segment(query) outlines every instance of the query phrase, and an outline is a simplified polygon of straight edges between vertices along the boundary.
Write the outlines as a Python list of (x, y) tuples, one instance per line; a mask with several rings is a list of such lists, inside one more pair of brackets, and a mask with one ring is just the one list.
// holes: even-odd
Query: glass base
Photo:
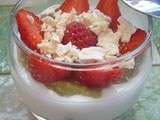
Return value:
[[(36, 119), (37, 120), (48, 120), (50, 119), (46, 119), (37, 115), (33, 113), (32, 114)], [(74, 120), (72, 119), (65, 119), (68, 120)], [(50, 120), (54, 120), (56, 119), (52, 119)]]
[[(123, 119), (127, 120), (125, 119), (129, 120), (126, 118), (129, 118), (134, 115), (131, 115), (135, 113), (134, 112), (132, 108), (130, 109), (124, 113), (117, 117), (113, 119), (112, 120), (125, 120)], [(46, 119), (37, 115), (33, 113), (31, 113), (36, 119), (37, 120), (49, 120), (47, 119)], [(74, 120), (72, 119), (65, 119), (68, 120)], [(105, 119), (107, 120), (111, 120), (111, 119)], [(56, 119), (51, 119), (54, 120)], [(34, 118), (34, 120), (35, 120), (35, 119)]]
[[(132, 109), (129, 110), (121, 115), (117, 117), (114, 119), (111, 120), (124, 120), (125, 116), (132, 113)], [(41, 117), (33, 113), (32, 114), (36, 119), (37, 120), (48, 120), (46, 119)], [(70, 119), (65, 119), (68, 120), (72, 120)], [(52, 120), (54, 120), (53, 118)], [(108, 119), (107, 118), (107, 120), (108, 120)]]
[(38, 120), (48, 120), (46, 119), (41, 117), (33, 113), (33, 116)]

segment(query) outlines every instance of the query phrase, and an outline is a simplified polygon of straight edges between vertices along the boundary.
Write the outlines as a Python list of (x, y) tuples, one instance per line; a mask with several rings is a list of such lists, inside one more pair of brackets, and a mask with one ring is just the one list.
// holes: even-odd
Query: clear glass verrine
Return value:
[[(134, 104), (137, 99), (141, 89), (142, 89), (146, 78), (151, 66), (151, 50), (150, 45), (151, 43), (150, 38), (152, 30), (152, 19), (136, 12), (126, 6), (120, 2), (119, 4), (122, 15), (136, 26), (145, 29), (148, 33), (146, 38), (142, 45), (133, 51), (125, 55), (120, 57), (113, 61), (95, 64), (75, 64), (77, 63), (70, 64), (62, 62), (58, 62), (47, 58), (29, 49), (22, 41), (19, 34), (16, 22), (15, 16), (18, 9), (25, 8), (30, 10), (38, 14), (52, 4), (45, 1), (39, 2), (33, 2), (33, 4), (26, 0), (20, 0), (17, 4), (13, 9), (11, 17), (11, 24), (12, 34), (10, 42), (10, 60), (12, 71), (12, 75), (15, 80), (16, 85), (21, 96), (24, 102), (32, 112), (47, 119), (64, 120), (68, 119), (79, 120), (96, 120), (98, 119), (103, 120), (107, 119), (108, 120), (112, 119), (120, 115), (125, 112)], [(92, 98), (84, 96), (67, 96), (69, 97), (59, 95), (52, 91), (42, 84), (37, 82), (31, 74), (29, 67), (28, 67), (31, 60), (35, 59), (36, 62), (36, 59), (40, 59), (40, 62), (47, 62), (49, 67), (58, 69), (65, 70), (72, 72), (77, 72), (102, 70), (104, 69), (110, 71), (111, 68), (116, 68), (130, 60), (135, 58), (136, 64), (135, 69), (131, 70), (126, 69), (123, 77), (121, 82), (113, 82), (111, 86), (103, 90), (103, 96), (96, 98)], [(43, 74), (49, 74), (49, 72), (44, 70)], [(62, 1), (55, 2), (57, 3), (51, 5), (60, 4)], [(91, 1), (92, 5), (96, 5), (95, 1)]]

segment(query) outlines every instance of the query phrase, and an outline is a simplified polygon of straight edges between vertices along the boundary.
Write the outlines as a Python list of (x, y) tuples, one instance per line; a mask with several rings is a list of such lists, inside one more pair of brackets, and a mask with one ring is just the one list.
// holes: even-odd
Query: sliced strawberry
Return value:
[(37, 50), (37, 44), (41, 42), (43, 38), (43, 36), (41, 30), (41, 26), (42, 22), (39, 18), (39, 17), (28, 11), (23, 9), (22, 9), (18, 11), (16, 15), (16, 18), (18, 27), (21, 37), (21, 38), (26, 45), (31, 49), (33, 50)]
[(83, 12), (87, 12), (89, 9), (89, 5), (88, 0), (65, 0), (63, 4), (61, 5), (59, 9), (63, 11), (64, 12), (69, 12), (74, 8), (77, 12), (79, 14)]
[(118, 0), (100, 0), (100, 1), (97, 6), (97, 10), (98, 9), (105, 14), (105, 15), (110, 16), (112, 21), (111, 26), (114, 32), (115, 31), (116, 31), (118, 27), (118, 20), (117, 22), (118, 19), (121, 15), (118, 4)]
[(73, 22), (71, 23), (66, 26), (66, 31), (65, 29), (63, 40), (62, 42), (64, 45), (70, 42), (74, 45), (81, 49), (84, 48), (90, 47), (92, 46), (96, 46), (97, 42), (98, 42), (97, 39), (97, 35), (92, 31), (88, 28), (86, 28), (86, 26), (81, 23), (77, 22)]
[(119, 45), (120, 53), (123, 54), (124, 54), (132, 51), (140, 46), (144, 41), (147, 34), (144, 30), (138, 29), (136, 31), (132, 36), (129, 42), (128, 43), (124, 43), (120, 42), (120, 47)]
[(112, 81), (119, 80), (123, 75), (123, 70), (119, 68), (114, 68), (111, 70), (104, 70), (106, 69), (100, 70), (84, 71), (80, 71), (74, 72), (74, 79), (78, 81), (82, 84), (89, 87), (98, 88), (104, 88), (108, 86)]
[(30, 72), (32, 76), (35, 80), (40, 82), (48, 86), (52, 84), (56, 81), (65, 80), (70, 76), (70, 71), (65, 70), (60, 68), (57, 68), (56, 65), (53, 64), (48, 62), (49, 61), (45, 61), (33, 56), (29, 56), (28, 61), (29, 72)]

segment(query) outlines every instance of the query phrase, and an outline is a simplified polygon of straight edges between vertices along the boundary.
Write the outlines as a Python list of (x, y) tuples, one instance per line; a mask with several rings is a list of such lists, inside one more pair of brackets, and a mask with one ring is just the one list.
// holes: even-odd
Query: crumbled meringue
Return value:
[(39, 44), (38, 43), (38, 48), (39, 48), (41, 53), (44, 54), (51, 54), (51, 55), (55, 54), (55, 49), (56, 51), (57, 45), (58, 43), (54, 41), (51, 41), (43, 40), (43, 42)]
[[(56, 11), (56, 13), (54, 8), (51, 8), (50, 12), (49, 10), (48, 10), (40, 15), (42, 19), (43, 23), (41, 27), (42, 31), (44, 31), (44, 39), (42, 43), (38, 44), (38, 48), (39, 48), (41, 53), (47, 57), (61, 62), (69, 62), (69, 63), (85, 61), (112, 61), (116, 59), (119, 54), (119, 42), (129, 42), (130, 38), (133, 33), (135, 33), (136, 29), (135, 27), (123, 18), (121, 16), (118, 20), (120, 24), (118, 27), (118, 31), (114, 33), (109, 26), (110, 26), (111, 21), (110, 17), (108, 17), (98, 10), (91, 10), (87, 12), (88, 13), (84, 12), (82, 14), (78, 15), (74, 9), (69, 13), (62, 13), (62, 11)], [(63, 39), (65, 29), (67, 24), (71, 23), (71, 22), (75, 21), (83, 23), (83, 24), (94, 32), (95, 32), (98, 37), (98, 41), (97, 46), (93, 47), (85, 48), (81, 50), (74, 46), (71, 42), (65, 45), (64, 46), (61, 42)], [(124, 68), (133, 69), (135, 65), (135, 62), (133, 58), (132, 60), (122, 63), (120, 66)]]
[[(44, 35), (44, 39), (45, 37), (44, 41), (52, 41), (55, 42), (53, 41), (60, 43), (61, 42), (59, 36), (54, 32), (45, 32)], [(43, 41), (42, 40), (42, 42), (43, 42)]]
[(66, 62), (70, 63), (74, 62), (73, 59), (67, 56), (64, 56), (60, 57), (55, 57), (54, 61), (55, 60), (61, 62)]
[(47, 35), (44, 36), (44, 39), (48, 39), (48, 37), (53, 40), (61, 42), (63, 38), (66, 25), (73, 21), (77, 19), (77, 15), (75, 10), (74, 9), (70, 12), (72, 13), (62, 13), (62, 11), (53, 12), (55, 13), (49, 16), (46, 16), (42, 18), (43, 23), (41, 29), (43, 30), (41, 31), (47, 32)]
[(111, 19), (103, 14), (103, 13), (98, 10), (94, 10), (90, 11), (86, 13), (85, 12), (80, 15), (79, 17), (80, 21), (84, 24), (94, 32), (98, 35), (102, 32), (104, 32), (108, 30), (109, 28), (110, 22), (111, 24)]
[(49, 16), (45, 16), (47, 17), (42, 18), (43, 23), (41, 29), (42, 31), (46, 31), (48, 32), (51, 31), (49, 32), (55, 31), (55, 25), (56, 27), (55, 22), (55, 21), (53, 17)]
[(105, 49), (107, 55), (114, 55), (112, 56), (119, 54), (119, 42), (121, 35), (121, 33), (119, 32), (114, 33), (111, 31), (106, 33), (102, 32), (98, 37), (98, 42), (97, 46), (99, 46)]
[(118, 20), (119, 22), (118, 30), (121, 34), (121, 42), (125, 42), (125, 43), (129, 42), (130, 39), (133, 33), (134, 34), (136, 32), (136, 28), (126, 20), (123, 18), (121, 17), (120, 16)]
[(69, 43), (66, 45), (58, 44), (58, 45), (55, 51), (58, 57), (67, 56), (71, 58), (74, 58), (75, 61), (75, 58), (78, 58), (78, 55), (80, 51), (79, 48), (78, 50), (76, 46), (72, 45), (71, 41), (70, 43)]
[(100, 47), (88, 47), (90, 48), (85, 48), (80, 51), (79, 54), (79, 59), (80, 61), (95, 60), (101, 61), (104, 60), (105, 52), (106, 51), (102, 48)]

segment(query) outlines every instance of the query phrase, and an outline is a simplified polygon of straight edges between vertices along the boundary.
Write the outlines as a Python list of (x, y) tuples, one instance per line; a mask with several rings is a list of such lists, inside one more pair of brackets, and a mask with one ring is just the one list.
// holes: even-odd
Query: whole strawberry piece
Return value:
[(41, 26), (42, 22), (39, 17), (38, 17), (32, 13), (26, 10), (22, 9), (21, 9), (17, 12), (16, 17), (17, 23), (21, 38), (26, 45), (31, 49), (33, 50), (37, 50), (37, 44), (41, 42), (43, 38), (43, 36), (41, 30)]
[(54, 63), (49, 63), (48, 61), (42, 60), (40, 58), (33, 56), (30, 55), (28, 58), (28, 64), (29, 72), (30, 72), (32, 77), (37, 81), (42, 83), (47, 86), (51, 85), (52, 84), (57, 81), (66, 80), (70, 75), (70, 71), (64, 70), (66, 69), (57, 68), (56, 65), (52, 64)]
[(74, 79), (78, 81), (82, 84), (89, 87), (96, 88), (104, 88), (108, 86), (112, 81), (119, 80), (121, 77), (122, 79), (123, 74), (123, 70), (119, 68), (113, 68), (112, 70), (108, 70), (104, 69), (100, 70), (82, 71), (80, 71), (74, 72)]
[(111, 22), (111, 26), (113, 30), (113, 31), (117, 31), (118, 27), (118, 20), (117, 22), (118, 19), (121, 15), (118, 4), (118, 0), (100, 0), (100, 1), (97, 6), (97, 10), (98, 9), (106, 15), (110, 17), (111, 17), (112, 23)]
[(83, 12), (87, 12), (89, 9), (89, 5), (88, 0), (65, 0), (63, 4), (62, 4), (58, 10), (60, 9), (61, 10), (64, 12), (69, 12), (73, 9), (75, 9), (77, 12), (79, 14)]
[(123, 54), (124, 54), (132, 51), (140, 46), (144, 41), (147, 34), (144, 30), (138, 29), (136, 31), (131, 37), (130, 41), (128, 43), (124, 43), (120, 42), (120, 47), (119, 45), (120, 53)]
[(78, 47), (80, 49), (89, 47), (93, 46), (97, 46), (96, 45), (98, 41), (97, 40), (97, 35), (92, 31), (90, 29), (85, 27), (86, 26), (78, 22), (73, 22), (69, 24), (66, 27), (66, 29), (64, 33), (64, 37), (62, 42), (64, 45), (70, 42), (74, 45)]

